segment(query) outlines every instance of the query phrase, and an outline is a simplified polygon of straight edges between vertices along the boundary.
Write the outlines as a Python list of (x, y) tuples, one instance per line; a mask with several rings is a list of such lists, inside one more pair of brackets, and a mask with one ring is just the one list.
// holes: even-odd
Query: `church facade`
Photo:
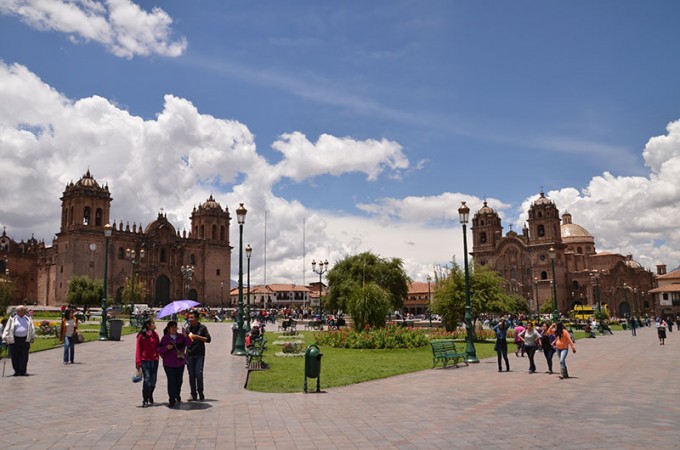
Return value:
[[(109, 303), (130, 304), (130, 298), (122, 298), (124, 286), (129, 285), (134, 269), (135, 285), (141, 282), (143, 294), (141, 302), (154, 306), (162, 306), (173, 300), (190, 298), (212, 306), (219, 306), (223, 295), (223, 285), (230, 286), (231, 252), (229, 233), (231, 218), (228, 209), (224, 208), (211, 196), (191, 212), (191, 231), (178, 232), (162, 211), (148, 226), (111, 221), (111, 204), (113, 200), (107, 186), (101, 186), (88, 171), (79, 181), (67, 184), (61, 198), (61, 226), (51, 247), (34, 240), (18, 244), (3, 233), (6, 243), (5, 263), (11, 272), (13, 266), (17, 289), (15, 302), (51, 306), (65, 304), (69, 280), (74, 276), (87, 276), (93, 279), (103, 279), (106, 270)], [(112, 234), (107, 243), (104, 231), (107, 224), (112, 225)], [(136, 258), (129, 258), (133, 250)]]
[(512, 230), (504, 235), (500, 216), (485, 202), (472, 219), (473, 258), (474, 264), (487, 266), (498, 272), (505, 280), (504, 289), (525, 298), (531, 311), (536, 313), (545, 302), (552, 303), (555, 292), (559, 312), (566, 314), (576, 305), (595, 305), (599, 294), (600, 303), (608, 306), (610, 315), (618, 317), (645, 314), (652, 316), (656, 314), (653, 296), (650, 292), (655, 286), (655, 275), (635, 261), (632, 256), (596, 251), (594, 237), (581, 226), (572, 222), (572, 216), (566, 211), (561, 217), (557, 206), (541, 192), (539, 198), (530, 205), (528, 219), (520, 234)]

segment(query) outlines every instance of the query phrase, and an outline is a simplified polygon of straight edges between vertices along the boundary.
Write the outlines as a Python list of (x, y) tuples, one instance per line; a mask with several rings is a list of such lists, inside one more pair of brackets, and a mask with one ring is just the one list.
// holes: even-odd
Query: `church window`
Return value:
[(540, 277), (541, 280), (547, 280), (548, 278), (547, 273), (546, 271), (542, 271)]
[(218, 276), (218, 278), (221, 274), (221, 270), (220, 269), (216, 269), (216, 276)]
[(543, 217), (543, 215), (541, 211), (538, 212), (538, 217), (541, 218)]
[(484, 226), (485, 224), (484, 220), (481, 220), (480, 223), (481, 226)]
[(211, 239), (216, 240), (217, 238), (217, 226), (214, 224), (213, 223), (211, 230)]
[(118, 250), (118, 259), (121, 260), (125, 259), (125, 251), (123, 247), (120, 247)]
[(487, 236), (485, 232), (482, 232), (480, 235), (480, 243), (483, 244), (487, 242)]
[(166, 263), (167, 261), (167, 253), (165, 248), (161, 248), (160, 251), (160, 262), (162, 263)]
[(204, 238), (204, 225), (202, 225), (204, 224), (200, 225), (199, 238), (200, 239)]
[(95, 214), (95, 225), (97, 226), (101, 226), (103, 225), (102, 222), (103, 213), (101, 208), (97, 208)]
[(485, 260), (480, 260), (480, 265), (483, 266), (487, 263), (486, 262)]
[(577, 252), (578, 254), (582, 254), (583, 252), (583, 251), (582, 247), (578, 246), (580, 247), (577, 247)]
[(224, 226), (220, 226), (220, 240), (223, 241), (225, 240), (225, 228)]
[(513, 280), (517, 279), (516, 278), (516, 269), (514, 268), (512, 268), (510, 272), (510, 278)]
[(196, 263), (196, 258), (194, 254), (191, 254), (190, 257), (190, 265), (195, 265)]
[(91, 207), (87, 206), (84, 208), (83, 215), (83, 225), (88, 225), (90, 220), (90, 208)]
[(579, 288), (579, 282), (576, 280), (575, 279), (572, 283), (572, 287), (574, 290), (578, 290)]
[(539, 224), (537, 229), (538, 235), (539, 237), (543, 237), (545, 234), (545, 228), (543, 224)]

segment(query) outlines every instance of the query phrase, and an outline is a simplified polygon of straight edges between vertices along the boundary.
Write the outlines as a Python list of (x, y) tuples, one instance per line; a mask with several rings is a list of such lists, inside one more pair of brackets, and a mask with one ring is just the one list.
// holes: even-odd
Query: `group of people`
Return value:
[(189, 313), (188, 325), (183, 331), (179, 330), (177, 321), (173, 320), (169, 321), (163, 331), (163, 336), (159, 337), (154, 319), (150, 317), (144, 321), (140, 331), (137, 336), (135, 368), (142, 371), (142, 407), (146, 407), (154, 403), (154, 392), (156, 384), (159, 360), (163, 359), (163, 366), (167, 379), (168, 405), (172, 407), (181, 402), (181, 390), (183, 383), (185, 365), (189, 374), (189, 378), (191, 401), (205, 400), (203, 375), (205, 359), (205, 344), (211, 342), (211, 337), (206, 326), (199, 321), (200, 312), (194, 310)]
[[(558, 354), (560, 365), (560, 379), (569, 378), (566, 360), (570, 348), (575, 354), (576, 350), (573, 338), (562, 322), (553, 323), (543, 322), (539, 330), (535, 328), (532, 322), (528, 322), (526, 327), (516, 327), (515, 331), (519, 344), (518, 349), (527, 354), (529, 361), (529, 374), (536, 373), (536, 367), (534, 359), (536, 351), (540, 348), (543, 352), (547, 363), (548, 369), (546, 373), (553, 374), (553, 369), (552, 359), (554, 354)], [(499, 373), (503, 371), (502, 363), (505, 362), (505, 371), (510, 372), (510, 366), (507, 354), (507, 334), (509, 327), (506, 320), (502, 319), (493, 327), (496, 337), (494, 349), (497, 353)]]

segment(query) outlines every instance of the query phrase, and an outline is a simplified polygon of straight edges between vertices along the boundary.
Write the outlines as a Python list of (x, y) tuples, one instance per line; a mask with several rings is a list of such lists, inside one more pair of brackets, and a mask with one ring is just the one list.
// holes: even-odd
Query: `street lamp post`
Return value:
[(129, 249), (129, 247), (126, 251), (126, 257), (128, 261), (132, 264), (131, 289), (130, 300), (130, 316), (132, 317), (134, 310), (134, 305), (135, 297), (134, 293), (135, 287), (135, 269), (136, 267), (144, 256), (144, 249), (140, 249), (138, 257), (134, 249)]
[(632, 320), (633, 318), (633, 309), (628, 301), (628, 297), (627, 293), (629, 288), (625, 282), (623, 284), (625, 302), (628, 308), (628, 314), (630, 319)]
[(220, 301), (220, 305), (222, 309), (224, 307), (223, 302), (223, 295), (224, 281), (220, 282), (221, 294)]
[(599, 282), (600, 274), (598, 270), (593, 270), (590, 274), (594, 291), (595, 298), (597, 305), (597, 311), (598, 329), (601, 333), (603, 332), (602, 325), (601, 307), (600, 290), (600, 286)]
[(239, 226), (239, 269), (238, 292), (237, 326), (235, 340), (235, 344), (231, 354), (238, 356), (246, 356), (245, 343), (244, 314), (243, 293), (243, 228), (247, 211), (242, 202), (236, 211), (237, 215), (237, 219)]
[(313, 272), (319, 275), (319, 297), (318, 314), (321, 319), (321, 310), (322, 288), (322, 275), (328, 271), (328, 266), (329, 264), (327, 260), (319, 261), (319, 270), (316, 269), (316, 263), (314, 259), (311, 264), (312, 264), (312, 268)]
[(106, 320), (107, 316), (108, 273), (108, 265), (109, 239), (112, 235), (113, 227), (109, 224), (104, 225), (105, 245), (105, 261), (104, 272), (103, 293), (102, 306), (101, 321), (99, 339), (100, 341), (104, 341), (108, 340), (108, 332)]
[(555, 268), (556, 250), (551, 246), (548, 252), (551, 260), (552, 268), (553, 303), (553, 319), (556, 323), (559, 319), (559, 314), (557, 304), (556, 278), (555, 273)]
[(539, 282), (538, 277), (534, 277), (535, 292), (536, 304), (536, 313), (537, 317), (540, 317), (539, 295), (538, 292), (538, 284)]
[(252, 252), (252, 248), (249, 243), (246, 247), (247, 265), (247, 293), (246, 316), (247, 321), (246, 324), (246, 332), (250, 332), (251, 328), (250, 324), (251, 320), (250, 285), (250, 263)]
[(467, 331), (466, 348), (466, 362), (471, 363), (480, 363), (476, 356), (476, 352), (473, 341), (473, 333), (472, 316), (470, 298), (470, 285), (468, 263), (467, 240), (466, 225), (468, 222), (470, 209), (467, 207), (464, 201), (458, 210), (460, 222), (462, 224), (463, 234), (464, 258), (465, 288), (465, 314), (464, 318)]
[(431, 299), (431, 277), (428, 273), (427, 277), (428, 289), (428, 300), (429, 320), (429, 326), (431, 329), (432, 325), (432, 320)]
[(195, 268), (191, 265), (182, 265), (180, 269), (183, 276), (184, 282), (184, 292), (183, 294), (185, 299), (189, 299), (188, 295), (189, 295), (190, 282), (192, 279)]

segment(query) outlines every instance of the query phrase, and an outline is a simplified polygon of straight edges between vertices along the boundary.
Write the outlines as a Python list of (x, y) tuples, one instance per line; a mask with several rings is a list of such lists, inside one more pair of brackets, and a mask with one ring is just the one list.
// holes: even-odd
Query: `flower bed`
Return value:
[(428, 333), (424, 330), (406, 328), (393, 325), (389, 325), (384, 328), (366, 329), (359, 331), (344, 329), (314, 333), (318, 345), (324, 345), (336, 348), (367, 349), (415, 348), (425, 346), (429, 344)]

